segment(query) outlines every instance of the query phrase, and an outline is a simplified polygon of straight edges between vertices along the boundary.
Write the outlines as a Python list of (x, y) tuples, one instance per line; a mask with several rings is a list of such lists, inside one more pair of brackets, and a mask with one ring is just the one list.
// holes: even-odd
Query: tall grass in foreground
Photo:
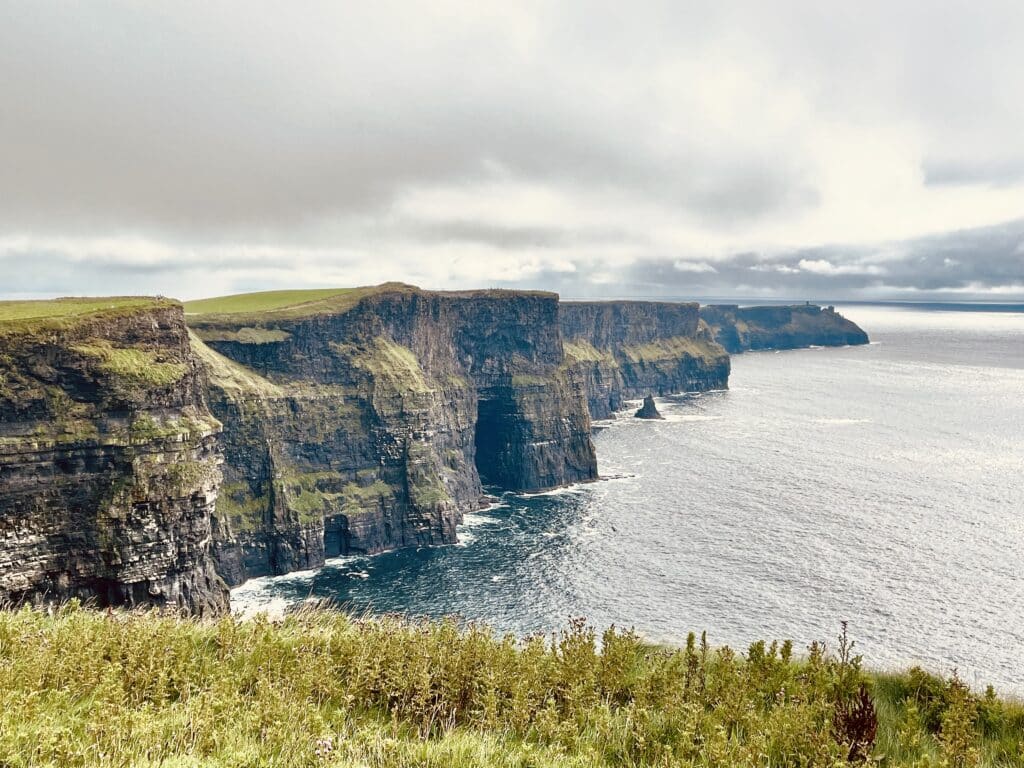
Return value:
[(98, 613), (69, 605), (52, 616), (36, 611), (0, 612), (0, 766), (438, 766), (590, 767), (595, 766), (834, 766), (871, 760), (894, 766), (1024, 766), (1024, 706), (972, 693), (956, 679), (942, 680), (915, 669), (903, 674), (867, 675), (843, 638), (833, 653), (816, 644), (797, 660), (790, 644), (753, 644), (745, 655), (691, 638), (685, 649), (650, 647), (633, 634), (609, 629), (600, 639), (580, 620), (555, 637), (517, 641), (480, 626), (459, 627), (454, 621), (410, 623), (395, 619), (356, 620), (338, 613), (307, 611), (273, 624), (264, 619), (198, 622), (146, 613)]

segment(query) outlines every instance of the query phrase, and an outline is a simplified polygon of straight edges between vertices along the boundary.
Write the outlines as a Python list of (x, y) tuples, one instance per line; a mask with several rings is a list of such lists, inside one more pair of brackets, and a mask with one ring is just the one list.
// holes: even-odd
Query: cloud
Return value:
[[(362, 284), (397, 278), (438, 288), (499, 284), (563, 286), (568, 294), (600, 290), (788, 293), (794, 291), (1001, 291), (1020, 282), (1019, 266), (985, 236), (1024, 212), (1024, 71), (1019, 65), (1024, 12), (1018, 2), (949, 0), (939, 14), (930, 0), (824, 5), (810, 0), (643, 2), (625, 13), (615, 4), (530, 0), (512, 4), (445, 0), (422, 7), (385, 0), (366, 5), (310, 2), (299, 11), (269, 2), (94, 2), (85, 6), (42, 0), (5, 12), (0, 39), (0, 293), (155, 292), (185, 297), (289, 285)], [(915, 250), (924, 241), (942, 256)]]
[(676, 260), (673, 265), (676, 270), (680, 272), (701, 273), (717, 273), (715, 267), (705, 262), (696, 262)]
[[(882, 266), (874, 264), (845, 264), (837, 265), (826, 259), (801, 259), (797, 265), (797, 270), (823, 275), (883, 275), (886, 271)], [(790, 270), (793, 268), (779, 265)]]

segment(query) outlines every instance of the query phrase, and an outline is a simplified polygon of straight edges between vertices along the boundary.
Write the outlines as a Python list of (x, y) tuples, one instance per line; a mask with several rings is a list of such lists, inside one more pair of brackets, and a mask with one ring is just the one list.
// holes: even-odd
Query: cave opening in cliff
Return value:
[(478, 410), (475, 434), (475, 458), (477, 470), (483, 484), (504, 489), (516, 488), (516, 480), (509, 459), (514, 413), (512, 399), (498, 395), (486, 396), (482, 394), (478, 402)]

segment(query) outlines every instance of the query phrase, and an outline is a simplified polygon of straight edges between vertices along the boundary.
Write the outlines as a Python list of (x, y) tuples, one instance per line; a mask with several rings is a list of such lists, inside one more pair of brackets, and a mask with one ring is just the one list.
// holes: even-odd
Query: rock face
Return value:
[(225, 477), (215, 516), (217, 558), (223, 575), (233, 585), (251, 576), (319, 566), (326, 557), (413, 545), (452, 543), (463, 513), (481, 505), (482, 482), (513, 490), (540, 490), (598, 477), (583, 387), (565, 364), (559, 327), (556, 294), (499, 292), (435, 293), (393, 284), (335, 294), (273, 311), (207, 312), (188, 316), (208, 373), (211, 409), (224, 424)]
[(644, 399), (642, 407), (634, 414), (635, 418), (654, 420), (663, 420), (664, 418), (657, 410), (653, 396), (647, 395)]
[(624, 405), (624, 400), (642, 397), (652, 392), (659, 395), (727, 388), (730, 367), (728, 354), (712, 337), (699, 315), (698, 305), (694, 303), (611, 301), (607, 302), (563, 302), (560, 311), (560, 324), (565, 341), (564, 348), (571, 371), (584, 385), (592, 418), (609, 418)]
[(868, 335), (854, 323), (836, 312), (832, 306), (824, 308), (817, 305), (739, 307), (735, 305), (708, 305), (700, 309), (700, 317), (708, 325), (715, 340), (731, 353), (738, 353), (750, 350), (806, 348), (812, 346), (839, 346), (868, 344)]
[(204, 405), (201, 367), (191, 352), (181, 306), (164, 300), (109, 299), (101, 301), (22, 302), (5, 305), (0, 326), (0, 601), (56, 601), (77, 597), (105, 605), (158, 605), (197, 614), (216, 614), (228, 608), (227, 587), (214, 569), (211, 516), (217, 498), (221, 458), (216, 436), (221, 427)]

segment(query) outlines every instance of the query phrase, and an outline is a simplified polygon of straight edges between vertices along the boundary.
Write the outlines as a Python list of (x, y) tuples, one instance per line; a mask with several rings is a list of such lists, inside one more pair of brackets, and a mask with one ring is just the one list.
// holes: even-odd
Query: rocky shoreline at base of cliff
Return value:
[(533, 493), (598, 477), (590, 420), (610, 418), (632, 398), (728, 388), (729, 351), (867, 342), (865, 333), (829, 308), (808, 306), (743, 308), (667, 302), (561, 302), (555, 293), (505, 291), (432, 292), (399, 283), (359, 289), (241, 295), (183, 305), (164, 299), (132, 298), (7, 302), (0, 328), (0, 600), (18, 603), (84, 598), (102, 605), (157, 605), (197, 614), (218, 614), (227, 608), (227, 588), (252, 577), (319, 567), (329, 557), (452, 542), (463, 514), (481, 506), (484, 485)]

